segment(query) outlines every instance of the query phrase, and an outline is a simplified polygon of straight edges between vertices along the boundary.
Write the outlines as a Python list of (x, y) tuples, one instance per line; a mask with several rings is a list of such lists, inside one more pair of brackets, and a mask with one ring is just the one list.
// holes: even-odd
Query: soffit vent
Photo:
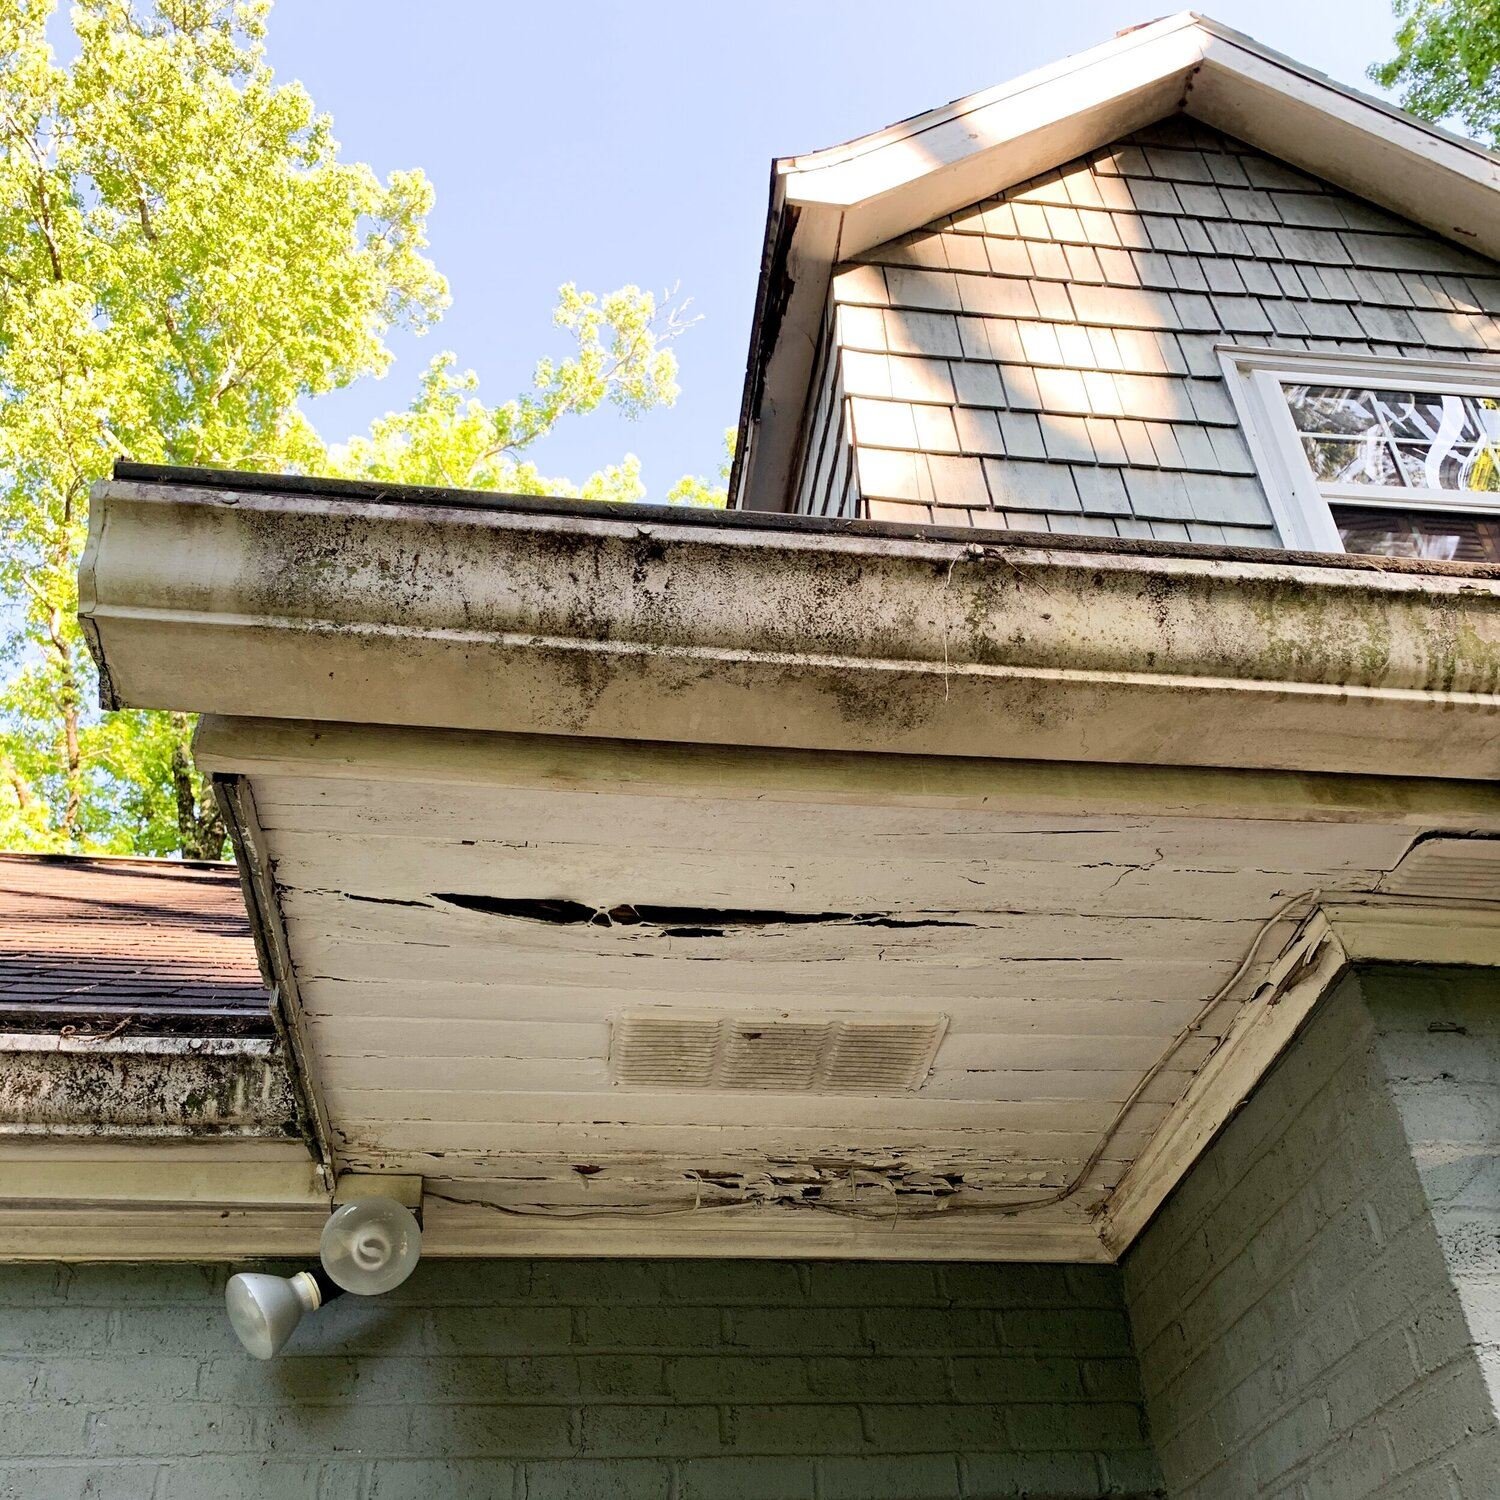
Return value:
[(656, 1011), (625, 1014), (613, 1020), (610, 1055), (616, 1083), (638, 1089), (888, 1094), (914, 1091), (924, 1083), (947, 1024), (946, 1016), (855, 1018), (833, 1016), (735, 1015)]
[(1381, 893), (1487, 901), (1500, 899), (1500, 838), (1489, 836), (1461, 837), (1436, 836), (1420, 840), (1379, 883)]

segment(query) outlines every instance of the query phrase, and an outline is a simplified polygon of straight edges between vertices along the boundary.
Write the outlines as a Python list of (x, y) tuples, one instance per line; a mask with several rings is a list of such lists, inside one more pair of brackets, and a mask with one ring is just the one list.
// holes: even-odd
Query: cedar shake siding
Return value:
[(1278, 545), (1277, 533), (1221, 374), (1216, 344), (1331, 353), (1479, 360), (1500, 354), (1500, 266), (1322, 183), (1185, 116), (1178, 115), (839, 266), (803, 434), (794, 508), (807, 514), (1251, 545)]

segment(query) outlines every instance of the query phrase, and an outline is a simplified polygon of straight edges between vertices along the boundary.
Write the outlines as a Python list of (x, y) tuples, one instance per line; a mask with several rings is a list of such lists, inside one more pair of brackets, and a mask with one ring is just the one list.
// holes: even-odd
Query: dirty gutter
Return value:
[(1103, 762), (1492, 778), (1500, 767), (1500, 569), (1277, 552), (1055, 538), (410, 490), (338, 482), (125, 466), (94, 490), (79, 612), (99, 664), (106, 703), (248, 716), (730, 745)]

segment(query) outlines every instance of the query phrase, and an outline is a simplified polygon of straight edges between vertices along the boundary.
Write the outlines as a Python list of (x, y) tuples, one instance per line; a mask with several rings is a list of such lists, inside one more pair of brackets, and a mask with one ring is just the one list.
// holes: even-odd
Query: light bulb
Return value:
[(409, 1277), (420, 1258), (421, 1232), (413, 1213), (392, 1198), (372, 1197), (342, 1205), (334, 1211), (325, 1225), (320, 1242), (320, 1256), (325, 1273), (342, 1289), (362, 1296), (378, 1295), (397, 1287)]
[(226, 1287), (226, 1307), (233, 1331), (250, 1354), (261, 1361), (273, 1358), (286, 1343), (305, 1314), (316, 1311), (327, 1298), (314, 1272), (303, 1271), (288, 1278), (262, 1273), (239, 1273), (230, 1278)]

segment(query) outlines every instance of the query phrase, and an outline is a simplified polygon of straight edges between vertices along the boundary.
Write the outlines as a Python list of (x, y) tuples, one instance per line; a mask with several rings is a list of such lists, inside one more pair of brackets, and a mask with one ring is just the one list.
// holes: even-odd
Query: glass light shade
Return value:
[(259, 1273), (240, 1273), (231, 1277), (226, 1288), (226, 1307), (233, 1330), (247, 1351), (257, 1359), (268, 1360), (274, 1357), (286, 1343), (305, 1314), (317, 1310), (322, 1300), (316, 1281), (309, 1273), (300, 1272), (289, 1278)]
[(348, 1292), (368, 1296), (385, 1293), (408, 1279), (420, 1257), (421, 1231), (412, 1212), (392, 1198), (372, 1197), (342, 1205), (333, 1212), (322, 1231), (319, 1254), (325, 1271), (335, 1284)]

